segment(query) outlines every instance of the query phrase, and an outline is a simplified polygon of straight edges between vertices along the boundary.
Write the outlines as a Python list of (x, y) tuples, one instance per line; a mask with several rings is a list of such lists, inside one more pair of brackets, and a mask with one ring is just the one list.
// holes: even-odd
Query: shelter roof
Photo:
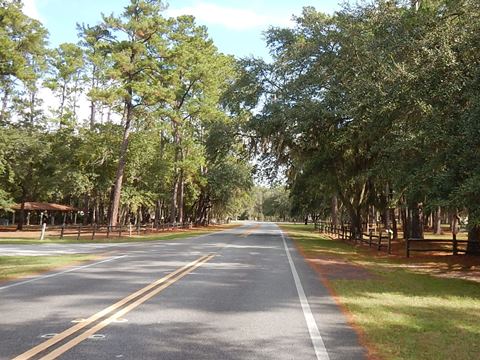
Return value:
[[(57, 211), (64, 212), (77, 211), (77, 209), (73, 207), (65, 205), (55, 204), (55, 203), (33, 202), (25, 202), (25, 206), (24, 209), (28, 211)], [(20, 210), (22, 205), (23, 204), (17, 204), (11, 207), (15, 210)]]

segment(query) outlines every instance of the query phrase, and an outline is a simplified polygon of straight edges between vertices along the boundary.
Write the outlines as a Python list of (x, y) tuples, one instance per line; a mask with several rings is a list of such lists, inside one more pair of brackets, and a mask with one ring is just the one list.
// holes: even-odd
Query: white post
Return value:
[(45, 233), (47, 225), (46, 223), (43, 223), (42, 227), (40, 240), (44, 240)]

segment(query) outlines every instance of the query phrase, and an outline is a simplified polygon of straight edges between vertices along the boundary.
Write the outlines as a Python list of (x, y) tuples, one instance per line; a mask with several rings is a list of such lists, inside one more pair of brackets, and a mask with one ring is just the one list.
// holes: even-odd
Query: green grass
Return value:
[(368, 346), (373, 353), (384, 359), (420, 360), (469, 360), (478, 358), (480, 351), (480, 284), (464, 280), (440, 278), (414, 272), (402, 267), (406, 260), (397, 258), (377, 257), (373, 254), (340, 241), (327, 239), (314, 232), (312, 226), (294, 225), (281, 225), (309, 257), (326, 256), (341, 259), (363, 266), (377, 276), (366, 280), (331, 280), (330, 283), (340, 300), (351, 313), (357, 326), (362, 329)]
[(43, 272), (68, 265), (73, 265), (96, 259), (100, 256), (96, 255), (77, 254), (75, 255), (47, 256), (0, 256), (0, 282)]
[(217, 227), (196, 229), (186, 231), (170, 232), (142, 235), (132, 235), (132, 237), (122, 236), (121, 238), (117, 237), (113, 234), (108, 238), (98, 238), (91, 240), (90, 236), (83, 236), (77, 241), (77, 236), (67, 236), (62, 239), (58, 237), (47, 237), (41, 241), (38, 239), (17, 237), (19, 238), (0, 238), (0, 244), (32, 244), (55, 243), (59, 244), (66, 243), (64, 244), (73, 243), (121, 243), (142, 242), (166, 240), (183, 239), (211, 233), (227, 229), (237, 225), (226, 225)]

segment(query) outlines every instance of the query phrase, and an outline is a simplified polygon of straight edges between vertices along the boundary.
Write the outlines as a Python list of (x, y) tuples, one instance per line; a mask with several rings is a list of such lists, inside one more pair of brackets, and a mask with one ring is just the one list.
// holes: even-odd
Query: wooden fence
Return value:
[[(367, 233), (355, 236), (352, 232), (349, 225), (343, 224), (335, 226), (330, 222), (321, 221), (315, 224), (315, 230), (330, 235), (335, 236), (342, 240), (354, 242), (356, 244), (364, 244), (370, 247), (375, 247), (378, 251), (385, 250), (388, 254), (392, 254), (392, 236), (391, 232), (385, 231), (376, 233), (371, 230)], [(410, 238), (405, 240), (405, 255), (408, 259), (413, 252), (426, 252), (449, 253), (453, 255), (466, 254), (468, 244), (477, 243), (466, 240), (457, 240), (456, 235), (452, 233), (452, 239), (422, 239)]]
[(352, 232), (350, 225), (346, 224), (343, 224), (335, 226), (333, 223), (321, 221), (316, 223), (315, 224), (315, 230), (326, 234), (335, 236), (340, 239), (346, 241), (350, 241), (356, 243), (365, 244), (371, 247), (376, 247), (378, 251), (385, 250), (389, 254), (391, 254), (392, 240), (391, 232), (384, 232), (374, 233), (373, 229), (367, 233), (363, 233), (356, 235)]
[(412, 252), (437, 252), (450, 253), (453, 255), (464, 254), (466, 253), (468, 244), (476, 244), (476, 242), (465, 240), (457, 240), (455, 234), (453, 234), (452, 239), (417, 239), (415, 238), (407, 239), (405, 243), (405, 255), (408, 259)]
[[(64, 224), (60, 226), (48, 226), (46, 230), (49, 232), (48, 237), (59, 237), (60, 239), (69, 238), (76, 238), (76, 240), (80, 240), (82, 238), (87, 238), (94, 241), (97, 238), (115, 238), (130, 237), (136, 235), (143, 235), (183, 229), (190, 229), (194, 227), (192, 222), (187, 223), (160, 223), (156, 225), (153, 223), (148, 224), (126, 225), (111, 226), (94, 224), (92, 225), (76, 225)], [(217, 221), (214, 225), (221, 225), (227, 222), (223, 221)]]

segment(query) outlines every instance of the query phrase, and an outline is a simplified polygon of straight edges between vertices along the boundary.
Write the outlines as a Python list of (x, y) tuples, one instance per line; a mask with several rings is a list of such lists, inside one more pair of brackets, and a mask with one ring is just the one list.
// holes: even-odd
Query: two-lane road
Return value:
[[(315, 274), (275, 224), (253, 224), (205, 236), (174, 241), (115, 246), (116, 254), (110, 259), (66, 272), (52, 273), (35, 278), (28, 282), (22, 281), (0, 285), (0, 359), (183, 359), (365, 359), (365, 351), (358, 343), (357, 335), (348, 325), (345, 318)], [(97, 247), (82, 250), (98, 251)], [(34, 246), (27, 251), (37, 251)]]

